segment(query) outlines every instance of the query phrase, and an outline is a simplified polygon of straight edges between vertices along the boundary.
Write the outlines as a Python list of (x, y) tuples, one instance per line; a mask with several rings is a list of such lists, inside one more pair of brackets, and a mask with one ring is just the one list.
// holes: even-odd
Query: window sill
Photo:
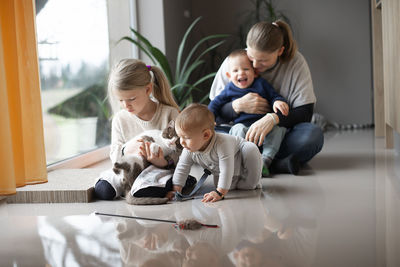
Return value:
[(49, 172), (59, 169), (74, 169), (91, 168), (95, 167), (103, 162), (109, 158), (110, 146), (106, 146), (101, 148), (70, 158), (53, 164), (48, 165), (47, 170)]
[(39, 184), (28, 185), (23, 187), (17, 188), (17, 194), (10, 196), (6, 199), (6, 203), (85, 203), (94, 201), (94, 192), (93, 186), (99, 175), (102, 171), (111, 167), (111, 162), (109, 158), (109, 153), (110, 147), (106, 146), (54, 164), (48, 166), (48, 182)]

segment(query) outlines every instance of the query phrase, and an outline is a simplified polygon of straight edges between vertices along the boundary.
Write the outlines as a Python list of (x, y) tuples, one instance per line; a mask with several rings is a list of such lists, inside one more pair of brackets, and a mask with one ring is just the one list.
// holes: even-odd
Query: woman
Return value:
[[(279, 113), (272, 113), (263, 117), (251, 125), (246, 135), (246, 139), (257, 144), (261, 145), (265, 137), (276, 124), (288, 128), (285, 137), (271, 167), (271, 171), (275, 173), (297, 173), (299, 165), (293, 163), (305, 164), (322, 149), (324, 138), (321, 129), (317, 126), (310, 123), (316, 98), (314, 93), (310, 71), (304, 58), (297, 50), (297, 46), (288, 23), (281, 21), (271, 22), (259, 22), (251, 28), (247, 36), (247, 54), (257, 72), (273, 86), (277, 92), (287, 99), (290, 107), (289, 115), (285, 116)], [(222, 116), (216, 119), (218, 123), (232, 121), (240, 112), (263, 114), (271, 112), (271, 108), (265, 99), (254, 93), (250, 93), (223, 106)], [(221, 92), (229, 81), (225, 74), (229, 68), (226, 59), (221, 66), (214, 80), (210, 93), (210, 100)]]

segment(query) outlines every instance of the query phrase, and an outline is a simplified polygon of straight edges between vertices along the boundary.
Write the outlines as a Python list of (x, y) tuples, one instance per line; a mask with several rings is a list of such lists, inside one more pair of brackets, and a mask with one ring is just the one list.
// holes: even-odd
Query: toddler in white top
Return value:
[(213, 174), (214, 178), (215, 190), (205, 194), (202, 201), (205, 202), (214, 202), (220, 200), (232, 189), (242, 189), (246, 190), (260, 188), (261, 186), (262, 161), (260, 152), (255, 144), (244, 140), (243, 138), (214, 132), (215, 121), (213, 113), (205, 105), (199, 104), (191, 104), (180, 113), (176, 119), (175, 128), (181, 143), (184, 148), (179, 160), (173, 176), (173, 190), (181, 192), (190, 171), (192, 165), (195, 163), (208, 170)]

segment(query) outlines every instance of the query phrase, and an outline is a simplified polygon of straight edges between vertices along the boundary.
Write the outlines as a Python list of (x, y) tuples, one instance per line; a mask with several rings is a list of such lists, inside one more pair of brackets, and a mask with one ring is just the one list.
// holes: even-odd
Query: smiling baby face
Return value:
[(242, 89), (250, 87), (253, 82), (255, 77), (256, 77), (255, 72), (250, 61), (245, 53), (243, 54), (237, 54), (229, 57), (229, 72), (225, 73), (235, 86)]

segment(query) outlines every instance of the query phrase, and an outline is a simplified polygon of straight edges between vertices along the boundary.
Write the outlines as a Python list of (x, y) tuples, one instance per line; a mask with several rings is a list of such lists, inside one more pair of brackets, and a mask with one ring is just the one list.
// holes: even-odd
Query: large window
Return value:
[(47, 164), (54, 163), (94, 149), (109, 144), (110, 135), (109, 110), (106, 98), (106, 80), (109, 63), (109, 56), (107, 16), (107, 4), (105, 0), (36, 0), (36, 17), (40, 72), (43, 118)]

